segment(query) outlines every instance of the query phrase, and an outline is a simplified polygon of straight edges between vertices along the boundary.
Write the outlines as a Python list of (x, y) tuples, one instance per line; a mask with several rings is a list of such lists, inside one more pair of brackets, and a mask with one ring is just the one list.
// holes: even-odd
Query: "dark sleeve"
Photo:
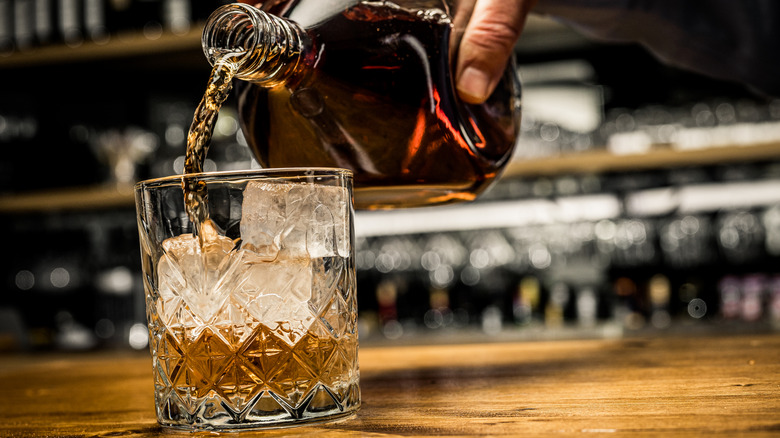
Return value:
[(741, 82), (766, 94), (780, 97), (780, 1), (776, 0), (539, 0), (536, 12), (549, 15), (596, 39), (615, 42), (635, 42), (643, 45), (665, 63), (721, 79)]

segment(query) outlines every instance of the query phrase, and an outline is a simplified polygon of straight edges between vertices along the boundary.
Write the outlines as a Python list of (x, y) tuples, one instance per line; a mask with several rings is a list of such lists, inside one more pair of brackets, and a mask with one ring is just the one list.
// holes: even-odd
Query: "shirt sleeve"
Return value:
[(780, 53), (780, 1), (774, 0), (540, 0), (535, 11), (550, 16), (595, 39), (613, 42), (631, 42), (643, 45), (665, 63), (720, 79), (742, 82), (764, 94), (780, 96), (780, 63), (777, 58)]

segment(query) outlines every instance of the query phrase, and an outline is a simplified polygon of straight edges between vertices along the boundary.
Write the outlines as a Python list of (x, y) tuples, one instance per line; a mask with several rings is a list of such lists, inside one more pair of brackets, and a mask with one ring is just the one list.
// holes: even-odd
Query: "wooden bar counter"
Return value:
[[(230, 436), (339, 436), (354, 437), (505, 436), (521, 437), (558, 435), (613, 436), (780, 436), (780, 333), (731, 336), (685, 336), (599, 340), (517, 342), (427, 346), (367, 346), (360, 349), (363, 405), (356, 416), (334, 423), (293, 428), (222, 434)], [(154, 418), (151, 363), (148, 353), (104, 352), (63, 355), (45, 354), (0, 357), (0, 438), (46, 437), (142, 437), (217, 436), (212, 432), (187, 433), (162, 430)]]

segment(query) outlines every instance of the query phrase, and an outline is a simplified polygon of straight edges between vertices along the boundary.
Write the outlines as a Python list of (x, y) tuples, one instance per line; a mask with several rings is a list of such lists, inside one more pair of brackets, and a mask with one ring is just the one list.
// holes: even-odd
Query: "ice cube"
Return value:
[(240, 232), (243, 243), (242, 248), (250, 249), (268, 261), (273, 260), (277, 257), (280, 247), (281, 237), (285, 230), (286, 206), (285, 196), (292, 186), (287, 184), (261, 181), (250, 181), (244, 191), (242, 207), (242, 216), (240, 226)]
[(185, 234), (167, 239), (161, 244), (164, 252), (159, 261), (157, 268), (157, 281), (160, 298), (157, 306), (166, 325), (170, 323), (182, 302), (188, 306), (193, 315), (203, 323), (209, 322), (222, 305), (229, 294), (232, 279), (231, 273), (235, 266), (231, 252), (234, 246), (233, 240), (218, 233), (209, 220), (203, 224), (201, 231), (204, 242), (202, 249), (197, 237), (191, 234)]
[(287, 230), (282, 239), (282, 249), (291, 255), (304, 254), (311, 258), (330, 257), (339, 255), (347, 256), (349, 249), (349, 229), (346, 221), (347, 213), (347, 189), (340, 187), (335, 187), (316, 184), (302, 184), (288, 191)]
[(311, 209), (310, 205), (314, 202), (310, 198), (315, 195), (310, 184), (291, 185), (290, 190), (285, 194), (285, 222), (286, 226), (284, 234), (280, 242), (281, 246), (280, 250), (284, 252), (284, 257), (309, 257), (306, 246), (307, 232), (310, 226), (307, 212)]
[(308, 310), (308, 302), (311, 297), (312, 277), (311, 259), (301, 257), (287, 258), (281, 256), (270, 262), (248, 250), (241, 250), (242, 260), (240, 266), (232, 273), (236, 279), (236, 286), (232, 294), (232, 299), (246, 310), (251, 316), (271, 330), (280, 329), (289, 332), (282, 337), (291, 343), (305, 334), (314, 318), (313, 314)]
[(292, 184), (261, 182), (250, 182), (245, 190), (242, 210), (241, 235), (247, 249), (251, 249), (270, 261), (282, 251), (285, 257), (327, 257), (339, 255), (345, 257), (349, 255), (349, 243), (350, 231), (349, 224), (346, 220), (348, 212), (348, 191), (344, 188), (311, 183)]
[[(319, 205), (314, 212), (315, 229), (321, 231), (309, 234), (308, 245), (315, 248), (330, 248), (330, 239), (334, 239), (335, 252), (330, 251), (315, 255), (312, 257), (326, 257), (335, 256), (348, 257), (350, 253), (350, 242), (351, 232), (349, 220), (349, 193), (345, 187), (329, 186), (321, 186), (317, 193)], [(328, 227), (332, 230), (332, 234), (327, 231)]]

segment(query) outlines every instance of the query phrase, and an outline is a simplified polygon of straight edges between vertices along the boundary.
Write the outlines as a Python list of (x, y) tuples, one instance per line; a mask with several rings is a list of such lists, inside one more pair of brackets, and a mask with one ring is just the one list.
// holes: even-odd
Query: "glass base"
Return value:
[[(359, 384), (355, 383), (340, 391), (333, 391), (322, 385), (312, 391), (294, 408), (277, 395), (269, 391), (265, 391), (249, 402), (244, 410), (237, 412), (230, 408), (216, 394), (205, 398), (194, 413), (189, 413), (177, 395), (172, 393), (158, 404), (158, 421), (163, 427), (188, 430), (231, 430), (281, 428), (320, 423), (346, 419), (355, 414), (360, 405)], [(338, 400), (338, 392), (345, 392), (344, 400)]]

